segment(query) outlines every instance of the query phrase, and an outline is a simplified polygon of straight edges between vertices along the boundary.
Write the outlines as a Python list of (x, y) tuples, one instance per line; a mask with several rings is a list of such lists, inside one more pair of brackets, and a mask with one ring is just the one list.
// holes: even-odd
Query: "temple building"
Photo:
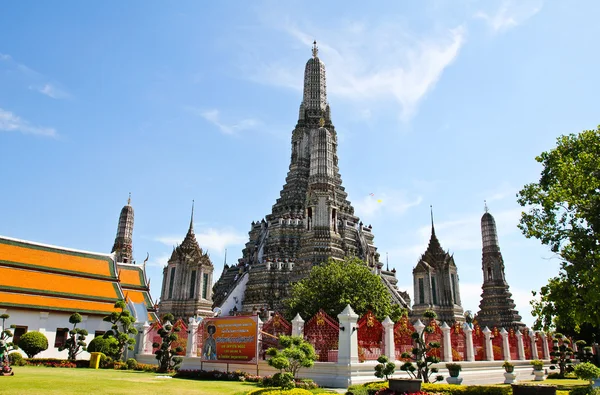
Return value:
[(305, 66), (303, 99), (300, 105), (298, 120), (291, 137), (291, 159), (286, 181), (270, 213), (264, 219), (251, 223), (248, 241), (236, 266), (227, 266), (214, 288), (214, 306), (221, 308), (224, 314), (239, 311), (246, 312), (284, 309), (282, 302), (289, 294), (291, 283), (306, 277), (313, 266), (326, 261), (330, 258), (339, 259), (349, 256), (356, 256), (365, 261), (374, 273), (379, 275), (392, 296), (393, 302), (409, 308), (410, 302), (408, 293), (398, 291), (395, 273), (383, 269), (379, 254), (373, 242), (374, 237), (371, 226), (365, 226), (355, 214), (354, 209), (343, 186), (338, 165), (338, 140), (327, 99), (325, 66), (318, 56), (318, 49), (315, 41), (311, 56)]
[(182, 243), (174, 248), (171, 256), (163, 270), (163, 279), (161, 291), (161, 299), (159, 305), (159, 312), (161, 316), (169, 313), (174, 315), (176, 319), (181, 317), (185, 320), (193, 316), (212, 317), (212, 280), (214, 268), (207, 252), (203, 251), (196, 239), (193, 227), (193, 207), (188, 231)]
[[(0, 236), (0, 314), (9, 314), (5, 326), (15, 325), (13, 342), (28, 331), (39, 331), (48, 338), (49, 349), (38, 354), (38, 358), (67, 358), (67, 350), (59, 352), (58, 348), (63, 345), (72, 326), (69, 322), (69, 316), (76, 312), (82, 315), (84, 321), (77, 326), (88, 331), (87, 342), (109, 330), (112, 324), (103, 321), (104, 317), (115, 311), (114, 304), (118, 299), (124, 299), (140, 331), (146, 322), (154, 322), (158, 319), (150, 295), (149, 282), (146, 276), (145, 264), (138, 265), (131, 261), (132, 244), (133, 212), (129, 201), (122, 211), (115, 246), (111, 254), (88, 252)], [(79, 358), (89, 358), (89, 354), (83, 352)], [(121, 223), (127, 224), (122, 233)]]
[(437, 315), (438, 321), (448, 323), (464, 321), (464, 314), (461, 302), (457, 269), (453, 256), (443, 250), (435, 232), (432, 212), (431, 219), (431, 235), (427, 249), (413, 270), (414, 288), (414, 301), (411, 316), (420, 319), (426, 310), (433, 310)]
[(499, 247), (496, 224), (494, 218), (488, 211), (487, 206), (481, 220), (482, 242), (483, 242), (482, 261), (483, 280), (481, 302), (479, 306), (480, 310), (476, 317), (481, 327), (487, 326), (491, 328), (495, 326), (500, 327), (517, 329), (525, 327), (517, 310), (505, 278), (505, 268), (503, 258)]

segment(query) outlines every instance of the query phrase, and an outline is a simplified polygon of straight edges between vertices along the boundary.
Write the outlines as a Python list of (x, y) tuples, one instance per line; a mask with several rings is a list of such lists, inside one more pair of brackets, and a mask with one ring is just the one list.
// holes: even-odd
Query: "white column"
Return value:
[(525, 360), (525, 353), (523, 339), (523, 335), (520, 330), (517, 330), (516, 333), (517, 339), (518, 359), (521, 360)]
[(550, 359), (550, 354), (548, 342), (548, 339), (545, 333), (543, 332), (541, 332), (542, 344), (543, 354), (543, 358), (546, 360)]
[(291, 323), (292, 323), (292, 335), (297, 336), (299, 336), (303, 337), (304, 324), (305, 322), (302, 318), (298, 313), (294, 318)]
[(190, 317), (189, 320), (188, 333), (188, 337), (186, 347), (186, 357), (197, 357), (198, 343), (198, 329), (199, 325), (194, 317)]
[(536, 335), (534, 331), (530, 329), (529, 334), (531, 345), (532, 355), (532, 359), (535, 360), (539, 359), (537, 346), (535, 341), (536, 337), (535, 338)]
[(485, 338), (486, 359), (488, 361), (493, 361), (494, 359), (492, 344), (491, 339), (491, 331), (487, 326), (483, 329), (482, 333), (483, 331)]
[(452, 350), (451, 341), (450, 328), (445, 321), (440, 327), (443, 333), (443, 356), (442, 361), (447, 362), (452, 362)]
[(503, 352), (504, 360), (509, 361), (511, 360), (509, 342), (508, 337), (508, 333), (505, 329), (504, 327), (500, 332), (502, 338)]
[(394, 327), (394, 322), (387, 315), (382, 323), (384, 330), (384, 353), (390, 361), (396, 361), (395, 352)]
[(469, 324), (465, 323), (463, 326), (463, 330), (465, 334), (466, 346), (466, 361), (475, 361), (475, 357), (474, 350), (472, 333), (473, 331)]
[(338, 315), (339, 329), (338, 364), (345, 365), (357, 364), (359, 362), (358, 357), (358, 336), (357, 327), (358, 315), (354, 312), (350, 305), (347, 305), (345, 309)]
[(150, 325), (147, 321), (143, 323), (142, 330), (143, 330), (142, 337), (142, 354), (151, 355), (153, 349), (152, 344), (152, 340), (150, 334)]

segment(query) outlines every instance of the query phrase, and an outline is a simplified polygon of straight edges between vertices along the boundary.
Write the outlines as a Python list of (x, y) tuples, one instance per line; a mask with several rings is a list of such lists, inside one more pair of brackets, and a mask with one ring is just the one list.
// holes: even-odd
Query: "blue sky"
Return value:
[(5, 1), (0, 16), (0, 163), (3, 185), (0, 201), (0, 235), (98, 252), (111, 252), (119, 213), (130, 191), (135, 212), (134, 253), (140, 263), (148, 252), (153, 296), (159, 296), (162, 271), (174, 244), (182, 241), (187, 230), (192, 198), (196, 203), (195, 227), (198, 240), (214, 259), (216, 280), (221, 273), (226, 247), (230, 264), (240, 257), (251, 222), (268, 214), (282, 186), (289, 166), (291, 133), (297, 120), (304, 66), (310, 55), (310, 43), (316, 38), (327, 70), (329, 100), (338, 136), (342, 179), (357, 213), (366, 224), (372, 224), (379, 252), (397, 269), (400, 287), (412, 293), (412, 269), (426, 248), (430, 232), (429, 205), (434, 207), (436, 231), (443, 247), (453, 253), (458, 267), (464, 308), (477, 311), (482, 282), (480, 221), (484, 198), (497, 221), (507, 278), (524, 321), (531, 325), (529, 294), (558, 272), (559, 261), (536, 240), (525, 239), (516, 226), (521, 212), (514, 195), (525, 183), (537, 181), (541, 169), (533, 157), (554, 146), (557, 136), (597, 126), (598, 54), (597, 50), (599, 2), (486, 1), (467, 0), (412, 2), (324, 2), (316, 9), (301, 2), (179, 2), (171, 4), (154, 1), (55, 2)]

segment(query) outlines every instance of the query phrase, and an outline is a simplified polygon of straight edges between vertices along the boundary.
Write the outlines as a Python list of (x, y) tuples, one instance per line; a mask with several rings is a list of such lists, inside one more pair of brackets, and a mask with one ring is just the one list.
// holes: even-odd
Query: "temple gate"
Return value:
[(276, 312), (262, 327), (262, 331), (260, 353), (260, 358), (265, 359), (266, 351), (271, 347), (278, 347), (278, 337), (281, 335), (291, 335), (292, 331), (292, 326), (280, 313)]
[(493, 359), (496, 360), (504, 360), (503, 347), (503, 340), (499, 330), (497, 327), (493, 327), (491, 335), (492, 337), (492, 341)]
[(516, 334), (513, 328), (510, 328), (508, 334), (509, 348), (509, 352), (511, 360), (518, 360), (518, 343), (517, 339)]
[(358, 331), (358, 345), (359, 361), (372, 360), (376, 360), (383, 352), (383, 326), (371, 311), (368, 311), (364, 316), (359, 319), (357, 323)]
[(307, 322), (304, 327), (304, 336), (307, 341), (312, 344), (319, 357), (318, 361), (323, 362), (337, 362), (337, 354), (339, 338), (339, 324), (321, 309), (318, 313)]
[(461, 325), (458, 321), (452, 326), (450, 334), (452, 351), (452, 361), (462, 361), (466, 360), (466, 341), (465, 334)]
[(472, 334), (473, 342), (474, 355), (476, 361), (482, 361), (486, 359), (485, 352), (485, 337), (479, 324), (475, 320), (473, 323), (473, 330)]
[(404, 352), (408, 352), (410, 354), (414, 345), (412, 337), (412, 333), (415, 332), (415, 328), (410, 322), (407, 316), (402, 316), (399, 321), (396, 322), (394, 326), (395, 360), (403, 360), (401, 356)]

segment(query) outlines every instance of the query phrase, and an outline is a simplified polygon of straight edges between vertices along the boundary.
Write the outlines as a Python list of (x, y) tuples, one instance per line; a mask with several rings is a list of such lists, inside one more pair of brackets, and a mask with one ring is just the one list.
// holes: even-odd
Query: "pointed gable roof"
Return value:
[(453, 256), (446, 251), (444, 251), (436, 235), (433, 219), (433, 212), (431, 215), (431, 234), (428, 246), (425, 252), (421, 256), (419, 261), (413, 272), (423, 271), (427, 272), (431, 271), (431, 268), (439, 268), (447, 266), (455, 266)]
[(194, 204), (192, 204), (192, 210), (189, 228), (187, 233), (182, 243), (176, 247), (175, 247), (169, 260), (194, 261), (192, 262), (202, 261), (202, 263), (209, 266), (213, 266), (208, 255), (208, 253), (203, 251), (196, 239), (193, 226), (194, 214)]

